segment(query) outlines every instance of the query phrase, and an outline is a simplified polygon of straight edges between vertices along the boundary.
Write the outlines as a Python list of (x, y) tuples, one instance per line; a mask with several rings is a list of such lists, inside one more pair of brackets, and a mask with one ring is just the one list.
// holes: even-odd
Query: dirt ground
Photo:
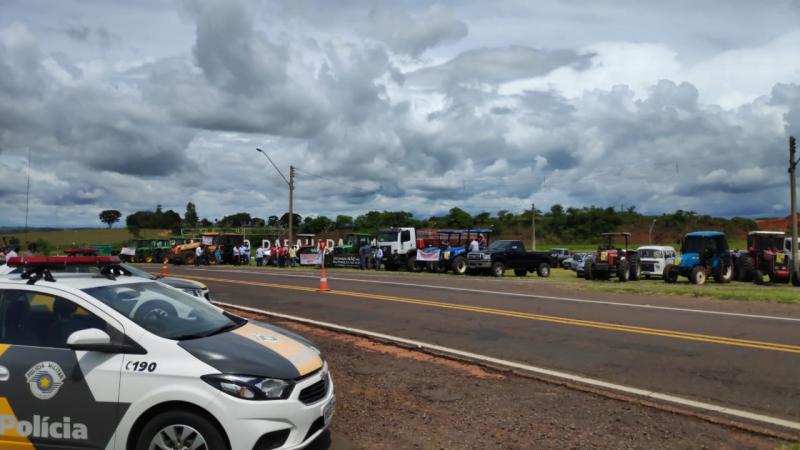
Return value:
[[(331, 368), (337, 392), (337, 411), (330, 432), (311, 447), (315, 450), (386, 449), (537, 449), (545, 448), (688, 449), (706, 448), (723, 449), (774, 449), (782, 447), (782, 442), (693, 418), (522, 377), (485, 370), (479, 367), (342, 334), (290, 322), (268, 320), (311, 339), (323, 352)], [(263, 317), (248, 315), (254, 319), (264, 321)]]

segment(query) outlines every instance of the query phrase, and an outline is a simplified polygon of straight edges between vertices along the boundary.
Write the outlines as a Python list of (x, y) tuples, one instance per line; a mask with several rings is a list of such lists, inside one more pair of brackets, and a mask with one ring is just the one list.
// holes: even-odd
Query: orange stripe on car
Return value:
[(270, 329), (260, 327), (249, 323), (233, 331), (237, 335), (257, 343), (287, 359), (297, 368), (300, 376), (304, 376), (321, 368), (323, 364), (319, 355), (307, 346), (287, 336)]

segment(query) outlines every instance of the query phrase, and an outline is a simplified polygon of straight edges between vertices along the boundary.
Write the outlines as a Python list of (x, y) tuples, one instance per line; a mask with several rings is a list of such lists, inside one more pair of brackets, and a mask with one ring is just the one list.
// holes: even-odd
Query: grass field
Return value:
[[(56, 231), (31, 231), (27, 234), (23, 232), (6, 234), (0, 234), (0, 238), (10, 239), (12, 237), (18, 238), (21, 242), (23, 247), (29, 242), (34, 242), (40, 239), (47, 241), (58, 250), (68, 247), (98, 244), (111, 244), (115, 249), (121, 247), (122, 243), (129, 240), (138, 238), (129, 233), (126, 228), (98, 228), (96, 229), (68, 229)], [(146, 239), (170, 236), (169, 230), (142, 230), (140, 234), (142, 239)]]

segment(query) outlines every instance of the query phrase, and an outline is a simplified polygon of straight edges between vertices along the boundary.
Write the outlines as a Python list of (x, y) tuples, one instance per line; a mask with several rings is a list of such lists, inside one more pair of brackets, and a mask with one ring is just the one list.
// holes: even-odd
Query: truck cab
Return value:
[(396, 270), (401, 267), (405, 267), (410, 271), (417, 271), (416, 261), (417, 237), (416, 228), (401, 227), (387, 229), (378, 233), (377, 244), (382, 250), (384, 255), (385, 266), (387, 270)]
[(657, 246), (653, 245), (640, 247), (636, 250), (638, 251), (641, 265), (641, 274), (647, 279), (654, 277), (662, 277), (667, 264), (674, 264), (677, 256), (676, 251), (672, 246)]

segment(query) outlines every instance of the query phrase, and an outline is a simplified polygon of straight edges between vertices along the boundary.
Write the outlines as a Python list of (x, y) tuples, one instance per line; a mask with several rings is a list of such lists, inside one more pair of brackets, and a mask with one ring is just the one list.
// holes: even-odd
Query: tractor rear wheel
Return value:
[(593, 269), (594, 271), (594, 263), (589, 262), (591, 263), (586, 263), (584, 267), (584, 278), (587, 280), (592, 281), (594, 278)]
[(548, 263), (544, 262), (539, 264), (537, 268), (537, 274), (539, 277), (546, 278), (550, 276), (550, 266)]
[(755, 270), (755, 262), (753, 258), (749, 255), (742, 255), (739, 259), (738, 281), (747, 282), (754, 280)]
[(454, 274), (459, 275), (463, 275), (467, 273), (468, 266), (466, 259), (462, 256), (458, 256), (452, 260), (452, 270)]
[(697, 285), (702, 285), (706, 283), (707, 275), (705, 269), (701, 266), (695, 266), (692, 270), (690, 274), (690, 278), (691, 282)]
[(629, 273), (629, 279), (632, 281), (639, 281), (641, 278), (641, 265), (638, 254), (634, 253), (628, 258), (628, 262), (630, 266)]
[(497, 277), (501, 277), (504, 275), (505, 269), (505, 265), (501, 262), (497, 261), (499, 262), (494, 262), (491, 267), (491, 272), (493, 276)]
[(618, 278), (619, 282), (624, 283), (629, 281), (630, 275), (630, 267), (627, 261), (621, 261), (618, 266), (617, 271)]
[(523, 277), (527, 276), (527, 270), (523, 268), (521, 269), (514, 269), (515, 276), (519, 277)]

